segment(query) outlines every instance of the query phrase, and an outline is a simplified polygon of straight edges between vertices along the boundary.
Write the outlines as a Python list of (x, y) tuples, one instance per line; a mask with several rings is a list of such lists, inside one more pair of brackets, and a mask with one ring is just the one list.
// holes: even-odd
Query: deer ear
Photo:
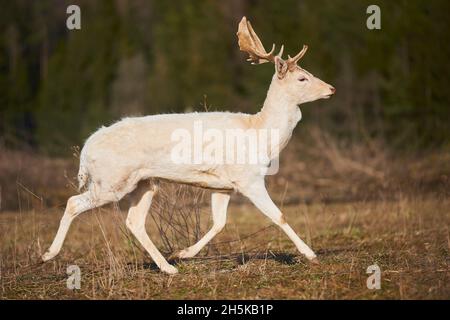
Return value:
[(278, 77), (280, 80), (284, 78), (288, 70), (288, 66), (287, 62), (282, 59), (281, 57), (277, 56), (276, 55), (274, 60), (275, 64), (275, 67), (276, 73)]

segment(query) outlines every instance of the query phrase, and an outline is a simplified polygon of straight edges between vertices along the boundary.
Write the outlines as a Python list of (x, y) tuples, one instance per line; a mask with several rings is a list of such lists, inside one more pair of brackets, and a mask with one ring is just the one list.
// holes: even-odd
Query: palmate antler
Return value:
[[(267, 53), (259, 38), (253, 29), (250, 22), (244, 16), (240, 21), (237, 34), (238, 38), (238, 43), (240, 50), (248, 53), (250, 57), (246, 60), (251, 62), (253, 64), (262, 64), (268, 62), (274, 62), (275, 57), (274, 53), (275, 49), (275, 44), (273, 44), (271, 51)], [(281, 57), (283, 52), (284, 47), (282, 44), (279, 54), (277, 55)]]
[[(275, 62), (275, 56), (282, 57), (284, 46), (283, 44), (278, 54), (276, 55), (273, 54), (275, 50), (275, 44), (273, 44), (271, 51), (267, 53), (262, 43), (252, 27), (250, 21), (247, 20), (245, 16), (240, 21), (237, 34), (238, 38), (238, 43), (240, 50), (249, 54), (249, 58), (247, 60), (254, 64), (261, 64), (269, 62)], [(298, 54), (293, 57), (288, 56), (288, 60), (286, 61), (290, 69), (296, 66), (299, 60), (303, 57), (306, 52), (308, 48), (305, 44), (302, 49)]]

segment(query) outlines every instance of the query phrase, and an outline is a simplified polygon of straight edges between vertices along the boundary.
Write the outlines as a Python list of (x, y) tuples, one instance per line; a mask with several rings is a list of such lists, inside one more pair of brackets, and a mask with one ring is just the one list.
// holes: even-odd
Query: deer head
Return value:
[(330, 98), (335, 92), (335, 88), (321, 80), (299, 66), (298, 63), (307, 51), (308, 47), (304, 45), (301, 51), (293, 57), (288, 56), (286, 61), (282, 57), (284, 46), (282, 45), (280, 51), (275, 56), (275, 44), (273, 44), (271, 51), (267, 52), (246, 17), (243, 17), (239, 24), (238, 32), (237, 33), (240, 50), (249, 54), (248, 61), (255, 65), (270, 62), (275, 63), (275, 73), (272, 82), (272, 86), (276, 86), (280, 91), (296, 104), (300, 104), (317, 100)]

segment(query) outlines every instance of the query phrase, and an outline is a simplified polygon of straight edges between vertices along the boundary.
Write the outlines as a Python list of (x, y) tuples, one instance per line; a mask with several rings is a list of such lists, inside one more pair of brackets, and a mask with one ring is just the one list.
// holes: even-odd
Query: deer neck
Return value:
[(280, 89), (279, 85), (274, 79), (270, 86), (263, 106), (260, 112), (256, 116), (258, 119), (259, 127), (270, 130), (277, 130), (279, 135), (280, 143), (279, 147), (280, 149), (284, 148), (290, 139), (293, 131), (302, 116), (301, 112), (295, 101), (294, 101)]

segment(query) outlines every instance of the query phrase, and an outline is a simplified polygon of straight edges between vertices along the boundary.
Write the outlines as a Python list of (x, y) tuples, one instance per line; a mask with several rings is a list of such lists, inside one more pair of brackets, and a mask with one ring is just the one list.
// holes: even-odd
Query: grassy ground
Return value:
[[(63, 208), (0, 213), (0, 299), (113, 299), (324, 299), (450, 299), (450, 239), (449, 234), (450, 200), (445, 197), (428, 196), (424, 198), (401, 196), (394, 200), (332, 204), (305, 204), (284, 206), (285, 218), (298, 233), (317, 252), (321, 265), (312, 265), (299, 256), (290, 240), (275, 227), (252, 206), (245, 202), (229, 206), (228, 227), (196, 258), (176, 263), (180, 273), (174, 276), (161, 274), (124, 227), (125, 211), (114, 207), (100, 209), (81, 215), (73, 224), (61, 253), (54, 261), (42, 264), (39, 257), (50, 244), (57, 228)], [(168, 257), (170, 250), (182, 249), (183, 241), (174, 237), (162, 240), (158, 226), (150, 217), (147, 222), (147, 229), (151, 237)], [(186, 244), (191, 243), (204, 232), (209, 224), (209, 208), (203, 205), (197, 213), (196, 228), (186, 228)], [(79, 265), (82, 273), (81, 289), (73, 291), (66, 289), (66, 267), (73, 264)], [(381, 267), (381, 290), (368, 290), (366, 268), (375, 263)]]

